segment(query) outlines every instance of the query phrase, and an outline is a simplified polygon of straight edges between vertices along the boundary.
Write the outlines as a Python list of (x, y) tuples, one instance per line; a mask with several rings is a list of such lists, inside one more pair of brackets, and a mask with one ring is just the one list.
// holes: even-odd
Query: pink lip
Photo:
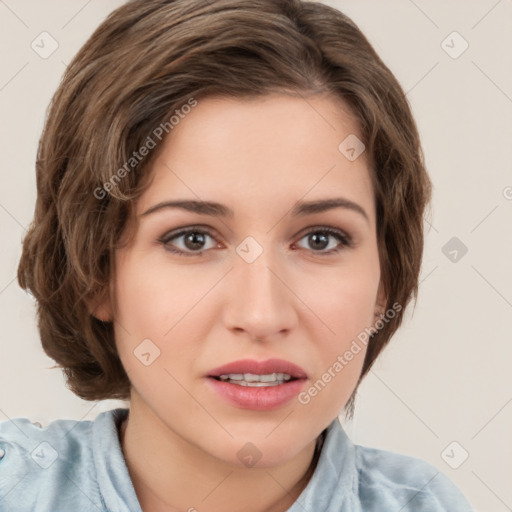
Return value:
[(217, 368), (212, 369), (207, 376), (212, 377), (217, 377), (224, 374), (247, 373), (258, 374), (256, 375), (275, 373), (286, 373), (297, 379), (302, 379), (307, 378), (306, 372), (300, 367), (295, 364), (285, 360), (277, 359), (270, 359), (263, 361), (251, 360), (247, 359), (232, 362)]
[[(285, 405), (295, 398), (304, 386), (308, 376), (303, 369), (293, 363), (278, 359), (270, 359), (265, 361), (245, 360), (236, 361), (211, 370), (207, 376), (207, 382), (222, 398), (232, 405), (240, 408), (263, 411), (275, 409)], [(295, 379), (276, 386), (256, 387), (242, 386), (213, 378), (229, 373), (250, 373), (259, 375), (273, 373), (287, 373)]]

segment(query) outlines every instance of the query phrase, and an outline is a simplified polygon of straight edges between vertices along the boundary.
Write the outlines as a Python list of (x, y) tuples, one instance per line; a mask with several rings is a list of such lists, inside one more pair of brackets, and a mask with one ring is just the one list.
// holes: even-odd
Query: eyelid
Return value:
[[(321, 256), (326, 255), (336, 254), (345, 248), (351, 248), (355, 245), (352, 238), (345, 230), (327, 225), (316, 225), (305, 228), (293, 237), (296, 239), (301, 240), (308, 235), (313, 233), (322, 232), (337, 239), (339, 243), (337, 247), (328, 251), (319, 251), (309, 250), (312, 254)], [(162, 244), (166, 250), (180, 255), (191, 256), (203, 255), (204, 252), (207, 252), (212, 249), (208, 249), (197, 251), (185, 251), (181, 249), (172, 248), (168, 245), (171, 240), (184, 236), (191, 233), (198, 232), (205, 234), (214, 240), (219, 244), (217, 237), (209, 226), (201, 225), (190, 225), (175, 229), (167, 232), (158, 238), (158, 242)]]
[(307, 235), (311, 233), (320, 232), (328, 233), (332, 236), (339, 237), (342, 239), (343, 243), (350, 247), (354, 245), (352, 236), (348, 234), (345, 230), (328, 225), (314, 225), (316, 226), (311, 226), (300, 232), (296, 237), (300, 237), (300, 239)]
[[(212, 229), (207, 226), (201, 225), (189, 225), (191, 226), (186, 226), (169, 231), (160, 236), (157, 241), (165, 245), (169, 243), (172, 240), (191, 233), (198, 232), (203, 233), (209, 236), (213, 239), (218, 243), (217, 238)], [(188, 252), (186, 254), (199, 254), (204, 251)], [(186, 252), (184, 251), (178, 250), (181, 252)]]

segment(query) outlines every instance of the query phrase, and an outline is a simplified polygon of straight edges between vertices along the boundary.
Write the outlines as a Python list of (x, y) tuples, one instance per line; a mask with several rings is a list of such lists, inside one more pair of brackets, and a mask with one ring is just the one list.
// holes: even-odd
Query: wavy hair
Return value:
[[(280, 92), (298, 95), (331, 94), (346, 102), (357, 121), (366, 150), (375, 193), (378, 244), (382, 281), (389, 306), (398, 302), (403, 308), (370, 339), (358, 385), (402, 321), (405, 307), (417, 293), (423, 246), (423, 216), (430, 199), (431, 185), (425, 167), (418, 131), (403, 89), (354, 22), (343, 13), (322, 3), (289, 0), (131, 0), (110, 14), (88, 39), (68, 67), (50, 105), (38, 149), (36, 165), (37, 197), (33, 221), (25, 238), (17, 275), (20, 286), (32, 293), (37, 302), (38, 327), (44, 351), (64, 370), (69, 389), (85, 400), (128, 399), (131, 384), (117, 353), (112, 322), (100, 322), (90, 311), (89, 302), (109, 288), (114, 271), (114, 255), (120, 237), (131, 214), (134, 202), (149, 184), (147, 168), (159, 150), (133, 165), (107, 194), (97, 194), (145, 143), (154, 130), (191, 99), (217, 95), (245, 98)], [(345, 408), (352, 412), (357, 385)]]

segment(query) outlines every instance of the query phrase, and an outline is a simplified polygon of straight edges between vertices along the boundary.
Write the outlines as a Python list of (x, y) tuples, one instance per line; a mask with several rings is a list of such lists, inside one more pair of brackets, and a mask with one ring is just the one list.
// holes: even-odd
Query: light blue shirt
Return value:
[[(43, 428), (31, 423), (26, 417), (0, 422), (0, 512), (142, 512), (121, 450), (118, 427), (129, 411), (121, 408), (101, 413), (92, 421), (56, 420)], [(442, 472), (423, 460), (387, 451), (353, 445), (337, 419), (330, 424), (315, 471), (307, 486), (288, 512), (473, 512), (472, 508), (461, 492)], [(195, 506), (201, 512), (201, 503)]]

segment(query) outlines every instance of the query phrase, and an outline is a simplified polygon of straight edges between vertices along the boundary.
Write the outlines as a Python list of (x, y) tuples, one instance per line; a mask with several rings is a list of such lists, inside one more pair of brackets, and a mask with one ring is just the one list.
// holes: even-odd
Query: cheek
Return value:
[[(134, 384), (140, 384), (141, 377), (149, 385), (161, 379), (167, 380), (168, 376), (164, 373), (164, 369), (172, 370), (173, 374), (180, 371), (193, 360), (196, 355), (194, 351), (201, 343), (193, 341), (205, 338), (206, 323), (196, 321), (199, 313), (203, 319), (208, 314), (210, 302), (205, 299), (209, 291), (218, 279), (218, 273), (206, 270), (202, 273), (196, 268), (177, 265), (171, 266), (163, 255), (153, 257), (142, 252), (119, 256), (117, 264), (117, 283), (116, 287), (117, 307), (115, 329), (116, 346), (124, 366)], [(149, 363), (150, 371), (145, 367), (145, 363)], [(178, 360), (181, 366), (176, 367)]]
[(317, 274), (312, 276), (303, 282), (301, 293), (305, 303), (315, 315), (317, 328), (322, 330), (327, 334), (320, 339), (327, 341), (325, 346), (331, 346), (338, 349), (373, 324), (380, 279), (380, 273), (378, 257), (372, 251), (356, 259), (352, 259), (349, 264), (330, 269), (321, 275)]
[[(177, 298), (170, 287), (165, 286), (166, 278), (160, 274), (158, 267), (145, 264), (142, 259), (137, 258), (135, 253), (128, 256), (119, 255), (116, 263), (117, 271), (116, 290), (117, 306), (115, 328), (115, 336), (117, 348), (124, 365), (129, 373), (140, 371), (145, 358), (158, 363), (165, 332), (172, 327), (173, 311), (176, 307)], [(139, 361), (135, 358), (140, 351)], [(151, 354), (143, 357), (142, 354)]]
[(121, 260), (118, 269), (118, 284), (116, 288), (116, 295), (118, 299), (118, 319), (124, 326), (128, 332), (162, 341), (166, 338), (166, 334), (184, 317), (207, 290), (207, 282), (199, 280), (197, 274), (192, 275), (179, 265), (173, 268), (160, 259), (141, 257)]
[(357, 384), (363, 366), (369, 338), (369, 329), (373, 324), (376, 298), (378, 287), (378, 274), (366, 273), (340, 275), (340, 279), (332, 280), (322, 294), (318, 293), (311, 300), (315, 305), (311, 309), (320, 312), (321, 322), (317, 321), (312, 329), (318, 329), (310, 335), (316, 346), (311, 358), (316, 360), (315, 367), (317, 371), (311, 377), (309, 385), (298, 397), (299, 403), (306, 408), (312, 416), (325, 419), (326, 423), (341, 412)]
[[(358, 279), (357, 283), (346, 282), (343, 288), (338, 287), (332, 289), (323, 297), (322, 314), (322, 319), (329, 328), (328, 336), (316, 336), (318, 351), (321, 361), (321, 372), (329, 371), (336, 374), (337, 387), (346, 387), (357, 380), (364, 361), (366, 350), (366, 344), (369, 338), (367, 333), (374, 320), (375, 296), (377, 289), (373, 286), (363, 287)], [(324, 377), (329, 381), (329, 375)]]
[[(358, 381), (364, 362), (370, 330), (375, 320), (375, 310), (380, 278), (378, 254), (375, 247), (375, 252), (369, 251), (359, 258), (350, 260), (350, 265), (341, 265), (327, 274), (308, 280), (307, 287), (303, 288), (304, 297), (308, 297), (307, 304), (316, 315), (309, 324), (310, 332), (310, 339), (315, 340), (315, 350), (311, 357), (316, 358), (315, 373), (311, 380), (310, 385), (299, 398), (299, 403), (308, 407), (311, 413), (328, 418), (339, 413), (352, 393)], [(309, 288), (309, 296), (305, 293)]]
[(330, 289), (324, 300), (323, 310), (328, 324), (335, 333), (334, 337), (345, 341), (357, 336), (361, 331), (370, 326), (374, 318), (376, 298), (378, 283), (369, 282), (365, 283), (362, 279), (351, 279), (345, 281), (337, 287)]

